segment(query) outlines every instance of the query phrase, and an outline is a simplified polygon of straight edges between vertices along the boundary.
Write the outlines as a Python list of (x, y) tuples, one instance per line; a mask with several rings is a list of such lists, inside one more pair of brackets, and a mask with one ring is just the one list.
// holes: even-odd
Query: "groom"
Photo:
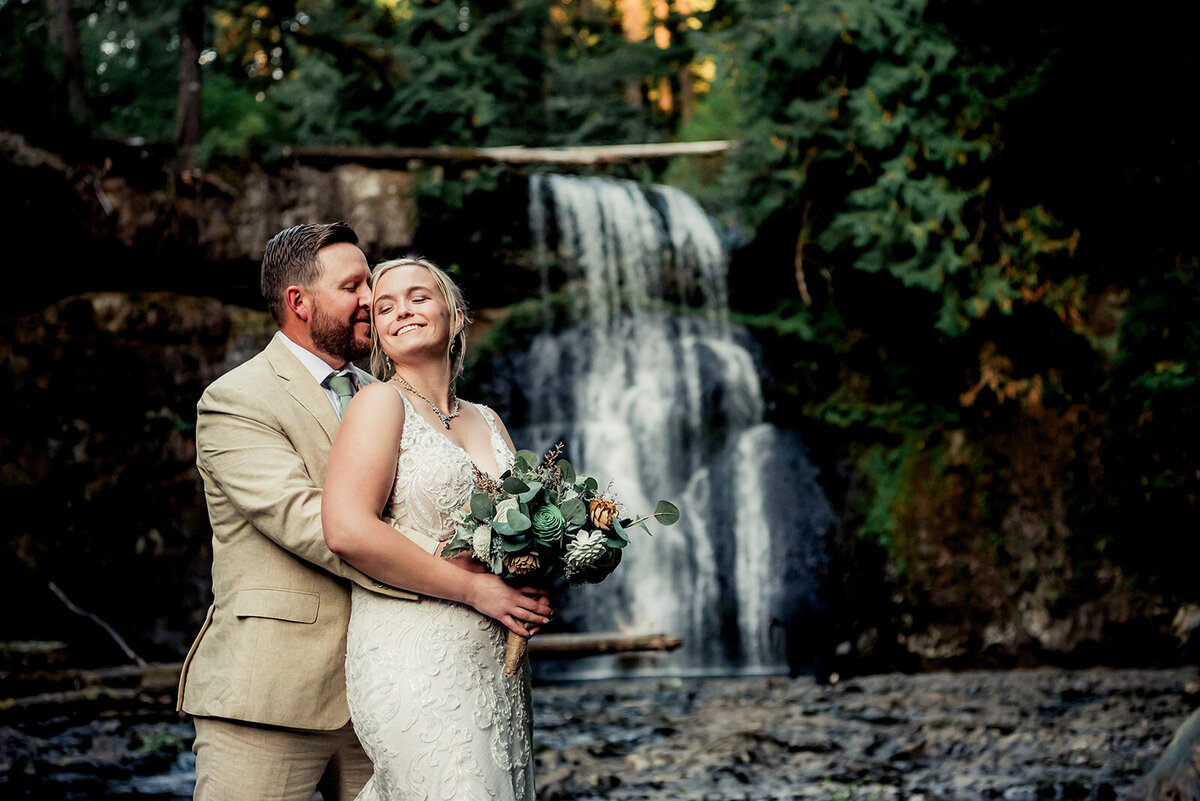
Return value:
[(369, 269), (354, 231), (343, 223), (293, 226), (269, 241), (262, 261), (261, 290), (280, 329), (262, 353), (213, 382), (199, 401), (196, 434), (197, 458), (213, 530), (213, 604), (182, 669), (178, 707), (196, 718), (196, 800), (219, 801), (238, 799), (311, 799), (318, 785), (327, 801), (353, 800), (373, 771), (351, 727), (345, 693), (344, 664), (351, 581), (402, 599), (417, 596), (381, 585), (331, 554), (323, 541), (320, 507), (328, 451), (343, 409), (356, 388), (373, 379), (350, 364), (370, 353)]

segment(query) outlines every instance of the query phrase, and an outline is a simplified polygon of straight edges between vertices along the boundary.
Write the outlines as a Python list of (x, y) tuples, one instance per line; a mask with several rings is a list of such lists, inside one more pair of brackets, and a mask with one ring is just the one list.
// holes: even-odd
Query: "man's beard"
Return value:
[(313, 308), (313, 317), (310, 327), (310, 332), (314, 346), (324, 353), (352, 362), (365, 357), (371, 353), (371, 344), (369, 340), (360, 340), (355, 335), (355, 324), (360, 321), (369, 323), (369, 315), (364, 311), (357, 313), (353, 321), (342, 321), (330, 315), (325, 315), (314, 299)]

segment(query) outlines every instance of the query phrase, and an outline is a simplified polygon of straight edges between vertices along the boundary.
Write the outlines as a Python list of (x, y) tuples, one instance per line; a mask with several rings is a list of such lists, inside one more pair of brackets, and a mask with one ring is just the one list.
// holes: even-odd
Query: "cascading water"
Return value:
[(562, 619), (573, 630), (671, 633), (684, 639), (677, 654), (595, 659), (569, 666), (543, 662), (549, 675), (600, 675), (615, 672), (772, 672), (785, 667), (783, 626), (814, 601), (823, 536), (834, 518), (798, 439), (765, 422), (761, 380), (746, 335), (727, 321), (726, 255), (710, 219), (692, 198), (669, 186), (644, 190), (630, 181), (537, 175), (530, 180), (530, 221), (548, 312), (545, 330), (533, 336), (528, 349), (501, 357), (486, 392), (508, 417), (516, 442), (537, 452), (564, 441), (566, 457), (583, 473), (614, 481), (613, 492), (630, 511), (650, 512), (660, 497), (675, 501), (684, 515), (673, 528), (652, 525), (653, 538), (637, 531), (616, 573), (601, 585), (575, 589), (563, 597)]

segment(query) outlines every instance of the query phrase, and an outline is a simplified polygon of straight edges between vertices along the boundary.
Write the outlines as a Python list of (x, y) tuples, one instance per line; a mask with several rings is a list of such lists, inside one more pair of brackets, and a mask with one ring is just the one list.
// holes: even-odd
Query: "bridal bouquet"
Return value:
[[(639, 517), (627, 515), (608, 488), (601, 494), (596, 478), (576, 474), (569, 462), (559, 458), (563, 446), (561, 442), (538, 462), (535, 453), (525, 450), (517, 451), (513, 468), (503, 474), (498, 482), (475, 468), (476, 491), (471, 496), (468, 509), (459, 510), (455, 516), (456, 530), (443, 547), (442, 556), (451, 557), (469, 551), (493, 572), (512, 584), (546, 585), (563, 578), (573, 586), (601, 582), (620, 564), (623, 549), (630, 543), (629, 531), (636, 527), (651, 533), (645, 522), (652, 518), (662, 525), (671, 525), (680, 518), (677, 506), (661, 500), (652, 514)], [(504, 675), (515, 674), (528, 641), (510, 631), (506, 651)]]

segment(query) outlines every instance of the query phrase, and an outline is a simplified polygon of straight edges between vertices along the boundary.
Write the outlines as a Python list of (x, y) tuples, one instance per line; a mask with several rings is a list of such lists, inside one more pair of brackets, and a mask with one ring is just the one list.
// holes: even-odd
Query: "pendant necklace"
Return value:
[(411, 392), (429, 404), (444, 426), (448, 431), (450, 428), (450, 420), (458, 416), (460, 411), (460, 404), (458, 398), (451, 392), (451, 398), (453, 401), (453, 410), (449, 413), (443, 413), (437, 405), (431, 400), (419, 392), (402, 377), (398, 373), (393, 376), (405, 389)]

